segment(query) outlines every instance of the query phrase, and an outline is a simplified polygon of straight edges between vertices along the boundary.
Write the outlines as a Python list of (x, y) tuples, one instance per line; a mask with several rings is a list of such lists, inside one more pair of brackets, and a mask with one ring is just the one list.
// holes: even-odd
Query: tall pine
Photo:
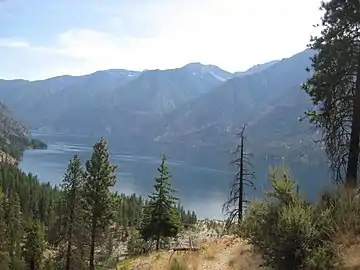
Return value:
[(336, 181), (341, 182), (345, 180), (346, 186), (353, 187), (357, 186), (357, 176), (360, 148), (359, 144), (360, 126), (360, 0), (332, 0), (321, 3), (321, 8), (324, 12), (322, 19), (322, 30), (319, 36), (312, 37), (310, 47), (315, 53), (312, 62), (311, 71), (314, 71), (312, 77), (302, 86), (311, 97), (317, 109), (307, 113), (311, 121), (322, 130), (327, 152)]
[(68, 270), (71, 269), (78, 269), (83, 267), (83, 263), (84, 241), (83, 233), (84, 229), (83, 224), (82, 197), (81, 191), (84, 180), (84, 172), (83, 172), (81, 160), (75, 155), (70, 161), (62, 183), (62, 189), (63, 189), (61, 201), (62, 209), (60, 234), (60, 238), (64, 240), (59, 242), (64, 242), (64, 249), (61, 253), (61, 258), (64, 259), (64, 269)]
[(25, 236), (25, 242), (23, 248), (23, 255), (26, 266), (26, 269), (32, 270), (36, 270), (41, 269), (43, 261), (43, 253), (45, 248), (44, 235), (43, 226), (39, 222), (34, 220), (29, 226), (26, 230)]
[(22, 269), (21, 247), (21, 243), (23, 234), (23, 226), (21, 209), (19, 197), (17, 193), (10, 193), (6, 205), (6, 212), (5, 218), (7, 225), (7, 237), (8, 249), (10, 260), (10, 269)]
[(90, 160), (86, 162), (85, 180), (84, 187), (84, 210), (85, 214), (84, 216), (89, 229), (90, 239), (90, 253), (89, 258), (90, 270), (95, 270), (95, 248), (97, 243), (102, 239), (107, 228), (111, 223), (113, 218), (112, 201), (113, 203), (112, 193), (110, 188), (114, 186), (116, 181), (116, 177), (115, 173), (116, 169), (116, 165), (111, 165), (107, 144), (104, 138), (101, 138), (93, 147), (93, 152)]
[(5, 195), (0, 186), (0, 269), (8, 269), (10, 263), (10, 259), (8, 251), (8, 244), (6, 235), (7, 231), (7, 225), (5, 219), (5, 206), (6, 200)]
[(154, 191), (149, 197), (150, 201), (144, 210), (144, 216), (141, 229), (141, 234), (144, 240), (154, 239), (156, 242), (156, 250), (159, 250), (161, 237), (173, 237), (177, 235), (180, 227), (180, 216), (177, 207), (178, 198), (177, 198), (172, 195), (175, 191), (171, 185), (171, 175), (166, 164), (166, 158), (165, 154), (162, 154), (162, 159), (160, 167), (157, 169), (158, 175), (155, 179)]

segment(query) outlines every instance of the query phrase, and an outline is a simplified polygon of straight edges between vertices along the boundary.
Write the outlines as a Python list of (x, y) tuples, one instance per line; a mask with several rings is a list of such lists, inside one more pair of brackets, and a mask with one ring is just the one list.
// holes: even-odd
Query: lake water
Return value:
[[(156, 146), (151, 151), (147, 148), (146, 153), (133, 152), (122, 150), (120, 146), (115, 149), (110, 141), (109, 148), (113, 164), (118, 164), (116, 190), (127, 194), (136, 193), (146, 196), (152, 189), (157, 168), (160, 164), (161, 152), (164, 151), (168, 156), (168, 165), (173, 176), (172, 183), (178, 191), (178, 196), (185, 207), (196, 211), (198, 217), (223, 218), (221, 207), (227, 196), (232, 177), (233, 170), (228, 164), (230, 156), (228, 152), (209, 149), (184, 148), (179, 151), (179, 147), (174, 148), (168, 145)], [(34, 137), (46, 142), (48, 146), (48, 150), (29, 150), (25, 152), (20, 166), (22, 170), (36, 174), (41, 182), (49, 182), (55, 185), (60, 184), (66, 170), (69, 161), (76, 153), (84, 162), (91, 156), (92, 146), (99, 138), (80, 136), (72, 136), (61, 134), (45, 134), (33, 133)], [(322, 167), (317, 166), (313, 167), (309, 166), (296, 165), (293, 171), (294, 175), (300, 179), (300, 187), (311, 197), (315, 196), (324, 181), (314, 181), (314, 179), (321, 179), (325, 173)], [(261, 193), (262, 187), (268, 185), (266, 180), (268, 163), (262, 160), (258, 160), (254, 162), (256, 169), (258, 191), (248, 193), (253, 196)]]
[[(178, 196), (186, 208), (194, 210), (202, 217), (217, 218), (222, 218), (221, 206), (227, 195), (227, 188), (231, 179), (231, 171), (221, 170), (221, 169), (205, 167), (200, 164), (190, 164), (185, 160), (178, 160), (169, 157), (167, 162), (173, 176), (172, 182), (174, 186), (178, 191)], [(33, 133), (34, 137), (40, 139), (48, 144), (48, 149), (44, 150), (31, 150), (25, 151), (20, 167), (26, 172), (30, 172), (37, 175), (41, 182), (48, 182), (58, 185), (61, 181), (63, 177), (70, 159), (76, 154), (85, 162), (90, 156), (92, 151), (92, 145), (100, 138), (96, 138), (81, 136), (73, 136), (58, 134), (39, 134)], [(113, 164), (118, 164), (117, 175), (116, 190), (127, 194), (136, 193), (141, 194), (146, 196), (152, 189), (157, 168), (160, 164), (161, 152), (160, 150), (157, 155), (138, 155), (130, 152), (120, 151), (115, 151), (109, 146), (111, 156)]]

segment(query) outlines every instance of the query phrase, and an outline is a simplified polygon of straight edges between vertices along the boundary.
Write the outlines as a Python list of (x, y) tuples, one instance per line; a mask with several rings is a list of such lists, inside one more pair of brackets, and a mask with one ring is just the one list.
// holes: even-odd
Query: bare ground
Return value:
[[(259, 256), (254, 254), (252, 247), (242, 240), (235, 236), (224, 236), (215, 240), (204, 241), (200, 246), (199, 251), (192, 251), (180, 252), (166, 251), (150, 254), (146, 256), (141, 256), (135, 259), (127, 260), (118, 266), (118, 270), (170, 270), (170, 266), (172, 261), (176, 260), (186, 265), (188, 270), (260, 270), (265, 268), (260, 268), (261, 260)], [(354, 245), (343, 250), (344, 265), (339, 269), (348, 270), (360, 270), (360, 245)]]
[(175, 252), (170, 251), (151, 254), (147, 256), (143, 256), (130, 261), (125, 262), (122, 266), (120, 265), (117, 269), (152, 270), (165, 270), (170, 269), (171, 261), (177, 260), (187, 265), (189, 270), (226, 270), (237, 269), (258, 270), (259, 268), (260, 261), (259, 257), (254, 255), (250, 246), (234, 236), (224, 236), (213, 241), (203, 243), (200, 247), (199, 251)]

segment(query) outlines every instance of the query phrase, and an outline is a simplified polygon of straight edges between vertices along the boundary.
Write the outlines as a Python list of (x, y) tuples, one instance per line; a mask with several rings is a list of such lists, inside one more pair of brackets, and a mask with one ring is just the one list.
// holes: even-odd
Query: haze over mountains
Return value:
[(248, 137), (252, 140), (251, 148), (262, 153), (279, 153), (296, 151), (312, 144), (313, 133), (306, 122), (299, 123), (298, 119), (305, 110), (312, 107), (311, 102), (300, 86), (310, 74), (304, 70), (310, 63), (311, 51), (306, 50), (287, 59), (257, 65), (247, 71), (232, 74), (216, 66), (191, 63), (183, 67), (169, 70), (148, 70), (141, 72), (125, 70), (112, 70), (100, 71), (84, 76), (61, 76), (40, 81), (10, 80), (0, 80), (0, 100), (12, 109), (30, 128), (44, 131), (116, 137), (121, 143), (138, 142), (145, 144), (150, 142), (183, 143), (196, 147), (228, 148), (233, 146), (235, 133), (246, 123), (248, 124)]

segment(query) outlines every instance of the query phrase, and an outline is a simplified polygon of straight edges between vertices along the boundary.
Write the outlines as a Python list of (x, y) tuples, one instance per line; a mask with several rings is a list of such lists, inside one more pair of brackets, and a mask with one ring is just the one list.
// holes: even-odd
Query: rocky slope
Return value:
[(25, 125), (13, 117), (12, 113), (4, 104), (0, 103), (0, 161), (10, 162), (10, 163), (14, 164), (18, 161), (21, 156), (23, 150), (28, 147), (33, 147), (46, 146), (41, 143), (35, 140), (31, 140), (29, 137), (29, 132)]

